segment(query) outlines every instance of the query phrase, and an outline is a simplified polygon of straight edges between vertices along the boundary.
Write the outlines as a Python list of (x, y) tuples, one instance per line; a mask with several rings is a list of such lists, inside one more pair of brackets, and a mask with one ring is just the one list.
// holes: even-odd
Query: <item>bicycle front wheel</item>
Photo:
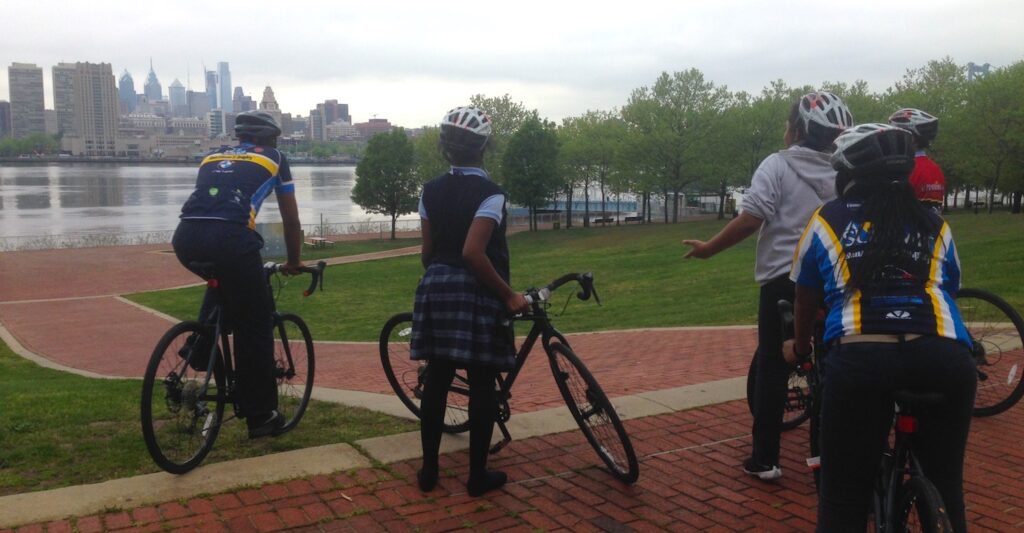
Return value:
[[(216, 342), (209, 342), (210, 329), (195, 322), (183, 322), (172, 327), (158, 342), (152, 354), (144, 376), (141, 400), (141, 422), (143, 435), (148, 451), (158, 466), (169, 473), (184, 474), (199, 465), (212, 448), (222, 423), (226, 396), (220, 352)], [(203, 370), (194, 370), (189, 363), (200, 357), (197, 350), (211, 350), (201, 355), (213, 359)], [(205, 335), (207, 342), (196, 342)]]
[[(416, 417), (420, 418), (420, 402), (428, 366), (426, 361), (415, 361), (411, 359), (412, 313), (399, 313), (389, 319), (382, 329), (379, 340), (380, 357), (386, 378), (399, 399)], [(468, 408), (469, 392), (468, 380), (465, 370), (457, 370), (448, 394), (446, 410), (442, 430), (447, 433), (461, 433), (469, 430)]]
[(978, 383), (974, 411), (974, 416), (989, 416), (1001, 413), (1016, 404), (1024, 394), (1024, 323), (1020, 316), (1005, 300), (986, 291), (975, 289), (963, 289), (957, 294), (956, 302), (973, 344), (972, 350), (978, 370)]
[(557, 385), (571, 413), (588, 441), (614, 476), (625, 483), (634, 483), (639, 477), (639, 465), (630, 440), (614, 408), (593, 376), (574, 352), (566, 345), (554, 341), (548, 352), (550, 365)]
[[(809, 384), (806, 375), (800, 375), (795, 368), (790, 371), (788, 376), (786, 396), (781, 427), (783, 431), (795, 429), (808, 419), (811, 410), (813, 389)], [(751, 413), (754, 414), (755, 392), (757, 380), (757, 357), (756, 352), (748, 369), (747, 384), (746, 382), (748, 407)]]
[(290, 431), (299, 423), (308, 405), (314, 381), (315, 363), (313, 341), (307, 326), (301, 318), (292, 314), (283, 314), (276, 318), (274, 331), (275, 341), (275, 376), (278, 393), (278, 412), (282, 414), (286, 421), (280, 432)]
[(940, 494), (934, 485), (928, 480), (920, 475), (908, 479), (901, 489), (901, 493), (893, 517), (893, 527), (889, 531), (909, 531), (929, 533), (947, 533), (953, 530)]

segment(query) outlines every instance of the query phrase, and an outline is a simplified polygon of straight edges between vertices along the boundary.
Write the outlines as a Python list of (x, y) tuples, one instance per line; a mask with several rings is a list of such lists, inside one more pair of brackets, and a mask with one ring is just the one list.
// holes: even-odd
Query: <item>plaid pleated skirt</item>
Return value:
[(514, 365), (514, 333), (502, 302), (488, 290), (477, 282), (475, 277), (464, 267), (435, 263), (429, 266), (416, 291), (413, 314), (413, 328), (411, 342), (411, 359), (416, 360), (442, 359), (460, 366), (488, 366), (503, 371), (511, 370)]

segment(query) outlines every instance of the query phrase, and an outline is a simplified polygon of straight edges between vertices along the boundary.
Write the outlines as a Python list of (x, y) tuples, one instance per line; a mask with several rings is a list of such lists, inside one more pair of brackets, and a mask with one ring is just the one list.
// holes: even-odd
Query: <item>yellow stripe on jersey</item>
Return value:
[[(840, 277), (836, 284), (838, 289), (845, 290), (850, 277), (849, 265), (843, 256), (844, 252), (841, 243), (831, 227), (824, 218), (818, 215), (819, 223), (827, 240), (824, 244), (830, 248), (830, 261), (839, 267)], [(861, 334), (861, 291), (856, 290), (848, 299), (844, 299), (843, 310), (843, 320), (844, 330), (848, 330), (850, 334)]]
[[(936, 323), (936, 331), (939, 336), (945, 336), (955, 338), (954, 326), (951, 312), (943, 296), (941, 287), (942, 277), (941, 266), (944, 261), (943, 253), (947, 248), (948, 244), (949, 226), (944, 221), (935, 242), (932, 257), (932, 262), (928, 280), (926, 286), (926, 290), (931, 299)], [(952, 331), (946, 332), (947, 327)]]
[(229, 153), (216, 153), (208, 156), (202, 161), (201, 166), (209, 163), (213, 163), (221, 161), (234, 161), (255, 163), (261, 166), (271, 173), (271, 176), (278, 176), (279, 164), (272, 159), (263, 155), (254, 153), (239, 154)]

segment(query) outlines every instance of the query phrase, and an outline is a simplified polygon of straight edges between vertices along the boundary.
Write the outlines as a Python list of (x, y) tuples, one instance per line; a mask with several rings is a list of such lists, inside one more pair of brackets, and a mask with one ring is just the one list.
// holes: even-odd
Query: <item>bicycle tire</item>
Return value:
[[(184, 474), (200, 464), (212, 448), (221, 427), (226, 400), (224, 373), (218, 344), (210, 348), (214, 360), (205, 370), (195, 371), (189, 365), (189, 360), (178, 353), (187, 353), (186, 340), (192, 334), (211, 334), (210, 329), (196, 322), (182, 322), (170, 328), (157, 343), (151, 356), (144, 376), (140, 403), (142, 431), (147, 449), (155, 462), (161, 469), (173, 474)], [(204, 383), (209, 383), (213, 390), (207, 392), (206, 401), (197, 396)], [(214, 410), (208, 409), (212, 398)]]
[(278, 406), (277, 411), (285, 417), (285, 423), (278, 433), (284, 433), (295, 428), (303, 416), (308, 406), (314, 382), (315, 370), (315, 361), (313, 339), (306, 324), (299, 316), (292, 314), (281, 314), (275, 318), (274, 334), (275, 336), (274, 371), (278, 394)]
[[(384, 373), (394, 392), (402, 402), (418, 419), (421, 415), (420, 404), (425, 373), (427, 369), (426, 361), (412, 361), (410, 346), (412, 327), (412, 313), (405, 312), (394, 315), (385, 324), (381, 331), (379, 339), (379, 350)], [(468, 381), (465, 370), (457, 370), (448, 395), (442, 431), (446, 433), (462, 433), (469, 430), (468, 404), (469, 400), (469, 392)]]
[[(813, 392), (805, 376), (800, 376), (794, 368), (790, 373), (788, 378), (787, 393), (781, 426), (782, 431), (788, 431), (798, 427), (809, 418), (813, 397)], [(752, 416), (754, 413), (754, 394), (757, 377), (756, 370), (757, 356), (755, 352), (748, 370), (746, 386), (748, 407)]]
[(946, 509), (940, 494), (935, 486), (926, 478), (922, 476), (915, 476), (908, 479), (901, 488), (897, 506), (894, 510), (892, 517), (894, 527), (886, 529), (890, 531), (920, 531), (924, 533), (949, 533), (953, 531)]
[(979, 372), (979, 378), (973, 414), (980, 417), (996, 415), (1005, 411), (1017, 403), (1024, 395), (1024, 320), (1005, 300), (987, 291), (976, 289), (962, 289), (956, 296), (957, 307), (972, 339), (972, 349)]
[(549, 345), (549, 361), (557, 386), (571, 413), (588, 441), (614, 477), (626, 483), (634, 483), (639, 478), (639, 468), (638, 461), (630, 440), (617, 413), (596, 380), (579, 358), (568, 346), (558, 342), (554, 342)]

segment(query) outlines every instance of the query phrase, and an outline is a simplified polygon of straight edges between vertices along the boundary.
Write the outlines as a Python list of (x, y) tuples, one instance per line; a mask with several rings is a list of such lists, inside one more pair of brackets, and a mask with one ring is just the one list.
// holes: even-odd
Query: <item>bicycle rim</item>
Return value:
[(308, 405), (314, 381), (315, 365), (313, 341), (307, 326), (301, 318), (295, 315), (286, 314), (280, 316), (275, 325), (274, 335), (275, 355), (275, 376), (278, 393), (278, 412), (284, 416), (286, 421), (281, 431), (289, 431), (299, 423)]
[(176, 474), (184, 474), (199, 465), (212, 448), (222, 424), (225, 400), (219, 350), (214, 358), (213, 375), (207, 370), (194, 371), (186, 361), (190, 348), (186, 348), (186, 341), (191, 334), (209, 333), (208, 329), (195, 322), (185, 322), (173, 326), (158, 342), (152, 354), (144, 376), (140, 406), (142, 430), (147, 449), (157, 465), (165, 471)]
[(972, 350), (979, 373), (974, 412), (975, 416), (990, 416), (1003, 412), (1018, 402), (1024, 393), (1024, 322), (1016, 311), (1000, 298), (987, 292), (975, 289), (964, 289), (957, 295), (956, 302), (964, 322), (967, 327), (974, 345)]
[[(415, 361), (411, 359), (412, 313), (401, 313), (390, 318), (382, 329), (379, 340), (379, 348), (383, 370), (393, 390), (405, 406), (418, 418), (420, 417), (420, 403), (427, 366), (426, 361)], [(444, 421), (442, 430), (447, 433), (459, 433), (468, 431), (469, 427), (468, 411), (469, 391), (465, 370), (458, 370), (449, 391)]]
[(571, 349), (560, 343), (555, 342), (550, 345), (549, 360), (556, 383), (571, 413), (588, 441), (613, 475), (620, 480), (629, 483), (635, 482), (639, 475), (639, 465), (630, 440), (614, 408), (593, 376)]
[[(799, 375), (794, 368), (790, 373), (788, 377), (786, 394), (781, 429), (785, 431), (795, 429), (808, 419), (812, 403), (812, 390), (808, 383), (807, 377)], [(748, 407), (752, 415), (754, 414), (754, 399), (757, 379), (756, 366), (756, 353), (748, 370), (747, 383), (747, 399)]]
[(889, 530), (901, 532), (947, 533), (953, 530), (940, 494), (933, 484), (924, 477), (918, 476), (908, 479), (901, 489), (901, 494), (893, 518), (893, 527)]

